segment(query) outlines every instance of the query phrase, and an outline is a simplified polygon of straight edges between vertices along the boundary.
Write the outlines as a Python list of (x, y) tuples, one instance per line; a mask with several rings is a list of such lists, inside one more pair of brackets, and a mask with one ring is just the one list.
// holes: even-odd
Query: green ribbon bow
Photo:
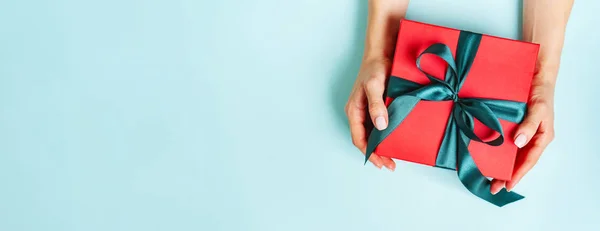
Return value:
[[(404, 120), (420, 100), (435, 101), (448, 101), (452, 100), (454, 104), (436, 160), (436, 166), (448, 169), (457, 170), (458, 177), (465, 187), (475, 195), (500, 207), (524, 198), (523, 196), (505, 189), (494, 195), (490, 193), (490, 182), (478, 169), (468, 150), (468, 146), (471, 140), (494, 146), (500, 146), (504, 141), (504, 134), (499, 119), (519, 123), (523, 120), (526, 110), (526, 103), (504, 100), (477, 98), (459, 98), (458, 94), (468, 74), (478, 49), (481, 39), (481, 34), (464, 31), (460, 31), (455, 60), (449, 47), (444, 44), (437, 43), (430, 46), (417, 57), (416, 65), (430, 80), (429, 84), (423, 85), (397, 77), (391, 77), (388, 83), (387, 96), (394, 99), (388, 107), (389, 119), (388, 127), (381, 131), (374, 128), (369, 137), (366, 153), (365, 163), (378, 145)], [(436, 78), (421, 69), (421, 57), (426, 54), (430, 54), (438, 56), (448, 64), (444, 81)], [(500, 135), (492, 141), (484, 141), (473, 132), (474, 127), (473, 118), (477, 119)]]

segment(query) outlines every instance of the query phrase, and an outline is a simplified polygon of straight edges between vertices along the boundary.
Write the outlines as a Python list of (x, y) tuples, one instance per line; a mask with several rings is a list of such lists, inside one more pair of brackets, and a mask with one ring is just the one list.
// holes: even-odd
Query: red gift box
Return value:
[[(478, 50), (472, 65), (458, 96), (468, 98), (472, 97), (527, 102), (538, 52), (540, 45), (486, 35), (482, 35)], [(436, 160), (452, 108), (454, 101), (427, 101), (421, 100), (396, 129), (379, 144), (374, 152), (379, 155), (432, 166), (436, 166)], [(392, 69), (390, 78), (401, 78), (421, 84), (427, 84), (431, 81), (419, 70), (415, 64), (417, 56), (432, 44), (439, 43), (446, 44), (455, 54), (460, 30), (431, 25), (408, 20), (402, 20), (399, 31)], [(504, 180), (510, 180), (512, 175), (514, 163), (516, 158), (517, 148), (514, 144), (514, 134), (518, 124), (509, 121), (499, 120), (505, 135), (504, 143), (499, 146), (493, 146), (478, 142), (470, 142), (468, 149), (476, 165), (484, 176)], [(435, 57), (424, 56), (421, 61), (421, 68), (437, 78), (443, 80), (448, 65), (440, 59)], [(495, 138), (498, 134), (475, 119), (475, 133), (486, 141)], [(388, 106), (394, 99), (387, 97), (386, 102)]]

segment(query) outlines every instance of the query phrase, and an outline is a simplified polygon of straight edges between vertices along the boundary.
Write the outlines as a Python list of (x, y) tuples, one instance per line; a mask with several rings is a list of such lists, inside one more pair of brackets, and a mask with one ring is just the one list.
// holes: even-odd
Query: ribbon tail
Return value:
[(482, 35), (480, 34), (467, 31), (461, 31), (459, 35), (459, 40), (457, 45), (456, 56), (456, 66), (457, 78), (458, 82), (454, 86), (456, 92), (459, 92), (469, 72), (478, 50), (482, 37)]
[(458, 169), (457, 173), (460, 180), (465, 187), (473, 194), (480, 198), (500, 207), (515, 202), (524, 198), (525, 197), (514, 192), (509, 192), (503, 189), (495, 195), (490, 192), (491, 183), (478, 169), (467, 148), (470, 141), (468, 137), (461, 133), (461, 139), (458, 143), (457, 155), (458, 165)]
[(371, 132), (369, 137), (365, 155), (365, 164), (378, 145), (401, 124), (406, 117), (413, 109), (416, 105), (421, 99), (418, 97), (407, 95), (396, 97), (388, 107), (388, 114), (389, 120), (387, 128), (381, 131), (375, 128)]
[(449, 118), (443, 139), (438, 152), (436, 160), (436, 167), (446, 168), (447, 169), (456, 170), (457, 165), (456, 158), (456, 150), (458, 149), (457, 145), (459, 141), (459, 137), (456, 135), (460, 134), (458, 127), (454, 119), (453, 120), (453, 111)]

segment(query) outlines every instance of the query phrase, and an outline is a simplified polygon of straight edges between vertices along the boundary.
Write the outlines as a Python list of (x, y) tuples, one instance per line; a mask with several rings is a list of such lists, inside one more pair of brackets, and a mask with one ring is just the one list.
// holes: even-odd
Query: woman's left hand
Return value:
[(515, 137), (515, 144), (519, 149), (512, 178), (511, 181), (493, 180), (491, 186), (491, 193), (495, 194), (505, 187), (510, 192), (527, 172), (532, 169), (539, 159), (545, 149), (554, 138), (555, 134), (554, 127), (554, 92), (555, 84), (544, 81), (550, 79), (557, 79), (555, 78), (548, 78), (547, 73), (538, 73), (534, 79), (532, 84), (531, 95), (528, 104), (527, 113), (526, 117), (517, 130)]

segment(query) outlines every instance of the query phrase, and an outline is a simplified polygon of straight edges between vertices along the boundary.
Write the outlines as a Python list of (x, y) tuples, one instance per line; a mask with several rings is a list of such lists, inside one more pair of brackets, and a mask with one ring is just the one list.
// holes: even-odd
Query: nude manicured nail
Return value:
[(382, 116), (380, 116), (375, 119), (375, 126), (378, 130), (382, 130), (386, 129), (387, 125), (387, 123), (384, 117)]
[(396, 171), (394, 170), (396, 169), (392, 166), (386, 166), (386, 168), (387, 168), (392, 172)]
[(523, 134), (519, 134), (515, 140), (514, 142), (517, 147), (520, 148), (524, 147), (526, 143), (527, 139), (525, 135)]
[(506, 187), (508, 192), (512, 191), (516, 185), (519, 181), (516, 181), (512, 183), (510, 188), (509, 186), (508, 188), (508, 186)]

